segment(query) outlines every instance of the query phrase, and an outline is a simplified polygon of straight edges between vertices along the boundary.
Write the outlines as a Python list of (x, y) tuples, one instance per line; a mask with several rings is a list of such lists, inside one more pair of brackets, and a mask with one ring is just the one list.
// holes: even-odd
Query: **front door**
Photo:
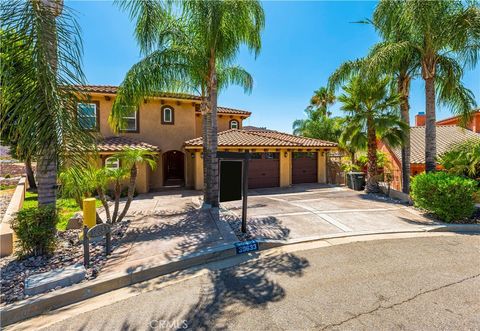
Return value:
[(164, 154), (164, 172), (165, 182), (172, 181), (179, 182), (183, 182), (184, 178), (184, 154), (179, 151), (169, 151)]

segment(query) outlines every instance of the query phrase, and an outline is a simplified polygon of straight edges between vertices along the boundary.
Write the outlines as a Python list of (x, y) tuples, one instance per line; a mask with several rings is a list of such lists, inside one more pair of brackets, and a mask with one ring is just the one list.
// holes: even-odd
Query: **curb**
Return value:
[[(30, 298), (22, 302), (2, 308), (0, 312), (0, 325), (6, 326), (44, 313), (118, 289), (174, 272), (183, 270), (192, 267), (237, 256), (235, 244), (230, 243), (192, 253), (164, 264), (148, 266), (142, 269), (136, 269), (131, 271), (114, 273), (89, 281)], [(280, 247), (331, 239), (350, 238), (365, 236), (438, 232), (480, 233), (480, 224), (454, 224), (450, 225), (439, 225), (411, 230), (394, 230), (370, 232), (362, 232), (317, 236), (287, 241), (258, 239), (259, 251), (263, 251)]]

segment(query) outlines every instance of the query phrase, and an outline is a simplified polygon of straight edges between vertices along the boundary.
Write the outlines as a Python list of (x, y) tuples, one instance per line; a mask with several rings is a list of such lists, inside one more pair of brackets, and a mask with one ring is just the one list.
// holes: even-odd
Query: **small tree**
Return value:
[(127, 199), (125, 206), (123, 210), (118, 218), (118, 222), (122, 220), (126, 214), (130, 206), (131, 202), (133, 198), (138, 171), (137, 164), (145, 164), (149, 166), (152, 170), (156, 168), (155, 153), (147, 150), (135, 149), (126, 149), (115, 156), (119, 158), (122, 164), (122, 167), (128, 169), (130, 173), (129, 180), (128, 188)]
[(439, 164), (443, 166), (449, 173), (462, 176), (466, 176), (480, 181), (480, 139), (476, 139), (467, 141), (454, 147), (439, 157)]

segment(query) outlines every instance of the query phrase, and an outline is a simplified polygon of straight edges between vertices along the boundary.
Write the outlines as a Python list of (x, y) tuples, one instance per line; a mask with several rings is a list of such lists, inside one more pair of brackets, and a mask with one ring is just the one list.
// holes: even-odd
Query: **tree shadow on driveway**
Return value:
[(285, 274), (291, 277), (301, 277), (309, 264), (308, 260), (292, 254), (281, 254), (281, 255), (249, 261), (240, 265), (220, 270), (213, 270), (209, 275), (209, 281), (202, 285), (200, 296), (198, 303), (191, 307), (189, 311), (183, 319), (187, 320), (188, 328), (194, 330), (208, 330), (212, 329), (219, 330), (227, 329), (229, 320), (225, 318), (224, 314), (229, 315), (233, 314), (231, 307), (239, 304), (254, 309), (264, 308), (268, 303), (281, 301), (286, 294), (284, 289), (275, 281), (269, 278), (269, 274)]

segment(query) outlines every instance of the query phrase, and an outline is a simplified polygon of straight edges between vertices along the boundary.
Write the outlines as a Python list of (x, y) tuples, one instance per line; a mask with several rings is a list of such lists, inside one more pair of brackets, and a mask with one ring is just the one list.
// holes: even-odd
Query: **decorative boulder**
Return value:
[(67, 230), (76, 229), (82, 229), (83, 225), (83, 217), (80, 213), (76, 213), (68, 220), (66, 228)]

